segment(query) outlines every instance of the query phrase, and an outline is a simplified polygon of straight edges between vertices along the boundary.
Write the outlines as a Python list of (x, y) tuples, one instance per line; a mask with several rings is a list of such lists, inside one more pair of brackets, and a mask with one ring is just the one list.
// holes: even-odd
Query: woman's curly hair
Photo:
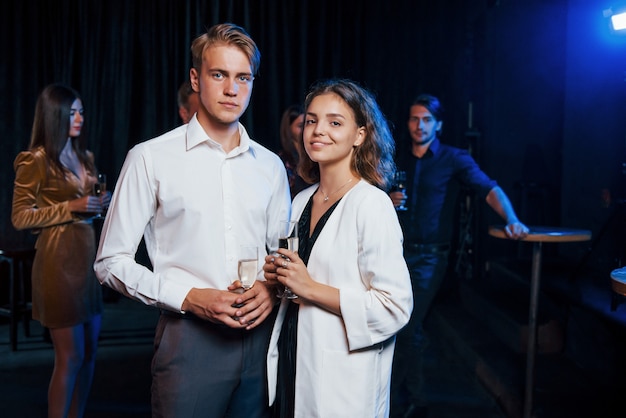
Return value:
[[(320, 95), (331, 93), (337, 95), (352, 109), (357, 126), (365, 128), (366, 134), (363, 143), (355, 147), (351, 162), (351, 169), (368, 182), (384, 190), (390, 187), (395, 170), (394, 156), (395, 148), (395, 143), (387, 120), (380, 109), (372, 93), (355, 82), (347, 79), (330, 79), (317, 82), (310, 89), (306, 97), (304, 106), (306, 111), (314, 98)], [(307, 154), (303, 152), (298, 167), (298, 173), (306, 181), (312, 184), (320, 180), (319, 164), (311, 160)]]

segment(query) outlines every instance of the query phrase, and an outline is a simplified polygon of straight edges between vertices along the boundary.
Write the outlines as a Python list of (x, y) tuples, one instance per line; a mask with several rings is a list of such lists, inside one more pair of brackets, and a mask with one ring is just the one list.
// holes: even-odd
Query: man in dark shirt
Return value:
[(428, 342), (422, 324), (440, 287), (446, 271), (452, 233), (454, 206), (460, 185), (470, 188), (490, 206), (506, 223), (506, 234), (513, 239), (520, 239), (527, 235), (529, 229), (518, 220), (510, 201), (502, 189), (482, 171), (467, 151), (440, 143), (438, 136), (442, 126), (442, 106), (437, 98), (429, 95), (419, 95), (410, 107), (408, 126), (411, 139), (411, 151), (398, 156), (398, 169), (406, 172), (406, 194), (402, 192), (389, 193), (395, 206), (405, 205), (409, 210), (398, 212), (404, 234), (404, 256), (410, 270), (414, 297), (414, 308), (409, 322), (397, 336), (392, 378), (392, 417), (410, 418), (427, 416), (428, 408), (423, 397), (422, 355)]

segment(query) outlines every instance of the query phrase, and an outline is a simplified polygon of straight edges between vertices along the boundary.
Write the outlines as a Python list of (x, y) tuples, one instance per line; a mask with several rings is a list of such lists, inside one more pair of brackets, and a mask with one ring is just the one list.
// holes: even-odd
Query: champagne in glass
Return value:
[[(394, 183), (391, 191), (397, 192), (401, 192), (406, 195), (406, 171), (397, 171), (394, 175)], [(396, 207), (396, 211), (405, 211), (409, 209), (403, 204)]]
[[(106, 175), (101, 173), (97, 175), (97, 182), (94, 184), (93, 189), (93, 193), (94, 195), (99, 197), (103, 195), (106, 191), (106, 184), (107, 182)], [(96, 214), (96, 218), (102, 218), (102, 211), (101, 211)]]
[[(299, 241), (298, 234), (298, 221), (281, 221), (281, 229), (279, 237), (279, 248), (284, 248), (294, 252), (298, 252)], [(289, 299), (294, 299), (298, 297), (286, 286), (281, 297)], [(290, 260), (286, 257), (283, 257), (288, 261)]]
[(254, 246), (241, 246), (240, 251), (238, 265), (238, 275), (243, 289), (246, 290), (252, 288), (256, 280), (258, 269), (258, 247)]

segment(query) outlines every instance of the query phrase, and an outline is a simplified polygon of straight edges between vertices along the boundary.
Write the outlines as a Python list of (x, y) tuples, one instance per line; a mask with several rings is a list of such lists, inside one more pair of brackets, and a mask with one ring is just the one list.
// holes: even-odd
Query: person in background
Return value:
[(372, 94), (352, 81), (339, 79), (318, 82), (306, 96), (303, 147), (306, 153), (301, 156), (299, 172), (305, 180), (316, 183), (298, 194), (293, 201), (292, 220), (298, 220), (299, 248), (297, 253), (282, 249), (265, 259), (264, 271), (267, 281), (289, 287), (298, 297), (294, 302), (283, 298), (273, 332), (268, 357), (270, 402), (274, 401), (274, 417), (387, 417), (389, 413), (389, 394), (395, 335), (407, 322), (412, 308), (412, 293), (408, 270), (402, 255), (402, 232), (392, 204), (385, 191), (394, 171), (394, 142), (387, 123)]
[(400, 192), (389, 193), (395, 206), (406, 205), (408, 210), (398, 212), (404, 235), (404, 256), (409, 267), (413, 287), (414, 307), (409, 323), (398, 335), (392, 375), (392, 417), (414, 418), (428, 416), (428, 406), (424, 397), (423, 356), (428, 340), (423, 328), (423, 322), (441, 285), (447, 269), (455, 202), (459, 184), (469, 187), (491, 207), (506, 223), (506, 234), (514, 240), (527, 236), (528, 228), (519, 221), (508, 198), (502, 189), (482, 171), (467, 151), (440, 143), (439, 137), (442, 127), (443, 109), (439, 100), (434, 96), (423, 94), (415, 99), (409, 109), (408, 126), (411, 143), (398, 154), (398, 168), (407, 172), (407, 194)]
[(92, 153), (86, 149), (86, 140), (81, 134), (85, 121), (82, 99), (74, 89), (61, 84), (51, 84), (44, 88), (37, 99), (29, 149), (18, 154), (14, 162), (15, 176), (11, 220), (17, 230), (29, 229), (38, 234), (32, 272), (32, 314), (49, 332), (54, 348), (54, 366), (48, 389), (48, 417), (83, 417), (93, 378), (103, 307), (101, 288), (92, 270), (96, 249), (96, 240), (91, 218), (109, 204), (110, 192), (98, 197), (92, 194), (93, 185), (97, 182), (97, 171)]
[(189, 81), (185, 81), (185, 82), (181, 84), (178, 90), (177, 94), (178, 112), (183, 124), (186, 124), (198, 110), (200, 100), (197, 92), (194, 91)]
[[(152, 375), (151, 403), (153, 417), (195, 417), (212, 418), (233, 417), (262, 418), (268, 416), (265, 358), (274, 316), (272, 312), (276, 299), (263, 280), (257, 280), (252, 288), (244, 292), (238, 281), (238, 248), (244, 245), (270, 249), (278, 246), (279, 221), (290, 216), (290, 196), (285, 168), (278, 156), (250, 138), (240, 119), (250, 101), (254, 79), (260, 65), (260, 52), (244, 28), (226, 22), (214, 26), (193, 41), (191, 47), (193, 65), (190, 71), (191, 87), (199, 94), (200, 104), (196, 115), (190, 121), (156, 138), (140, 143), (130, 150), (123, 165), (104, 225), (94, 268), (100, 281), (125, 295), (161, 310), (155, 336)], [(135, 262), (135, 254), (143, 235), (153, 270)]]
[(304, 113), (301, 105), (294, 104), (286, 108), (281, 118), (280, 129), (280, 137), (281, 149), (278, 154), (282, 159), (287, 171), (292, 198), (308, 185), (297, 172), (297, 167), (301, 152), (300, 145), (304, 120)]

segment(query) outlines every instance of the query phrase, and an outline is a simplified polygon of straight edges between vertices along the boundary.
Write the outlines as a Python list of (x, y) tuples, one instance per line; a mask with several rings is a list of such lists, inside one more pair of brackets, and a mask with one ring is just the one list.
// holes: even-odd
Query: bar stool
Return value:
[(611, 302), (611, 311), (615, 311), (620, 303), (622, 302), (626, 296), (626, 266), (618, 269), (613, 270), (610, 274), (611, 280), (611, 285), (613, 292)]
[(23, 319), (24, 330), (26, 336), (30, 336), (30, 319), (32, 310), (29, 277), (30, 279), (30, 270), (36, 249), (29, 249), (7, 250), (0, 249), (0, 268), (5, 264), (8, 268), (8, 275), (0, 275), (0, 279), (8, 278), (8, 285), (9, 291), (8, 304), (0, 306), (0, 315), (5, 316), (10, 318), (10, 342), (12, 351), (17, 351), (17, 329), (19, 321)]

